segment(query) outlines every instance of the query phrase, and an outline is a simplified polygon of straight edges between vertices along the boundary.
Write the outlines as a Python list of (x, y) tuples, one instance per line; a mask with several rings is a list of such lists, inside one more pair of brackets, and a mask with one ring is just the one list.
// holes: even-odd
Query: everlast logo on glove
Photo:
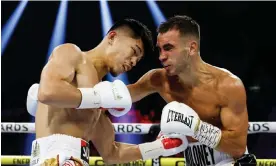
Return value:
[(193, 121), (194, 116), (185, 116), (184, 114), (177, 112), (174, 111), (169, 109), (168, 115), (167, 118), (167, 123), (173, 121), (177, 121), (182, 123), (186, 125), (187, 125), (190, 129)]

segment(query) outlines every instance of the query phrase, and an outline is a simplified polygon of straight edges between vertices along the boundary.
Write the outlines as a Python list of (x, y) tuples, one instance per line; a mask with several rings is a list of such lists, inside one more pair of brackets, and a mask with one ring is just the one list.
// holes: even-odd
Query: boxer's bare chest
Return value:
[(164, 89), (161, 93), (161, 95), (166, 102), (176, 101), (181, 102), (186, 104), (195, 110), (201, 119), (207, 122), (217, 126), (221, 126), (220, 115), (221, 108), (223, 103), (222, 104), (221, 98), (219, 94), (212, 84), (202, 85), (197, 87), (191, 88), (187, 86), (184, 86), (177, 82), (173, 81), (168, 81), (163, 84), (163, 89)]

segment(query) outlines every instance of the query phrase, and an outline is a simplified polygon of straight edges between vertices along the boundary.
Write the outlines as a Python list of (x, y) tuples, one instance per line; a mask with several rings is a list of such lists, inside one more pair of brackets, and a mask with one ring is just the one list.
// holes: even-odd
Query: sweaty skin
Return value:
[[(93, 64), (86, 59), (85, 54), (79, 50), (76, 46), (67, 44), (54, 50), (47, 65), (45, 67), (42, 72), (38, 98), (42, 102), (38, 106), (36, 117), (36, 137), (38, 138), (48, 136), (56, 133), (69, 135), (87, 140), (89, 140), (89, 135), (99, 118), (101, 113), (101, 110), (91, 109), (76, 110), (81, 101), (74, 100), (75, 97), (81, 99), (81, 93), (74, 87), (92, 87), (99, 82), (98, 74)], [(50, 91), (53, 90), (58, 89), (63, 92), (56, 93)], [(62, 82), (58, 81), (62, 79)], [(71, 101), (67, 99), (73, 99)], [(46, 105), (42, 103), (47, 103)], [(61, 68), (61, 64), (63, 63)], [(56, 95), (49, 95), (54, 94)]]
[[(129, 90), (132, 97), (133, 102), (138, 101), (148, 95), (154, 93), (159, 93), (162, 98), (168, 103), (172, 101), (176, 101), (184, 103), (188, 105), (195, 110), (201, 119), (202, 120), (220, 128), (222, 131), (222, 137), (219, 145), (217, 149), (238, 158), (244, 153), (246, 145), (248, 120), (245, 91), (244, 87), (240, 79), (228, 71), (224, 69), (219, 68), (206, 64), (206, 68), (209, 74), (209, 75), (205, 77), (204, 81), (194, 86), (180, 82), (178, 76), (168, 76), (165, 69), (155, 69), (148, 72), (143, 76), (134, 84), (128, 85)], [(189, 142), (195, 142), (198, 140), (188, 137)]]
[[(230, 155), (234, 158), (238, 158), (242, 156), (246, 150), (248, 119), (246, 100), (246, 92), (241, 80), (230, 72), (222, 68), (216, 67), (204, 62), (201, 58), (200, 53), (200, 38), (190, 33), (181, 32), (176, 25), (166, 31), (158, 33), (156, 46), (159, 51), (159, 58), (164, 68), (151, 70), (143, 76), (134, 84), (128, 86), (133, 102), (137, 101), (150, 94), (155, 93), (159, 93), (162, 98), (167, 102), (177, 101), (188, 105), (197, 113), (201, 120), (216, 126), (222, 130), (222, 136), (219, 144), (215, 149)], [(189, 142), (197, 141), (188, 137)]]
[[(198, 86), (192, 87), (180, 82), (177, 76), (167, 76), (165, 69), (155, 69), (150, 71), (134, 84), (128, 86), (133, 102), (138, 101), (148, 95), (154, 93), (159, 93), (162, 98), (168, 103), (172, 101), (176, 101), (184, 103), (188, 105), (195, 110), (201, 119), (201, 120), (209, 123), (222, 129), (222, 136), (221, 141), (217, 149), (230, 154), (234, 157), (240, 157), (244, 152), (246, 145), (248, 120), (247, 115), (245, 91), (242, 83), (239, 78), (238, 78), (226, 70), (214, 67), (215, 66), (208, 65), (208, 70), (212, 73), (206, 81)], [(190, 137), (188, 137), (189, 142), (196, 142), (196, 140)]]
[[(64, 134), (83, 139), (87, 141), (92, 141), (106, 164), (121, 163), (128, 162), (141, 159), (141, 155), (137, 145), (131, 145), (115, 142), (115, 135), (112, 123), (106, 115), (104, 110), (96, 109), (77, 109), (81, 102), (81, 94), (77, 88), (84, 87), (91, 87), (100, 82), (103, 77), (107, 74), (108, 70), (104, 68), (104, 65), (93, 52), (83, 52), (76, 46), (72, 44), (65, 44), (56, 48), (53, 52), (47, 64), (42, 71), (38, 97), (39, 101), (35, 124), (36, 132), (36, 138), (39, 138), (49, 136), (53, 134)], [(129, 58), (134, 62), (127, 68), (119, 66), (121, 72), (131, 69), (139, 60), (142, 56), (142, 50), (139, 52), (137, 48), (135, 54), (133, 54), (134, 47), (144, 48), (141, 41), (136, 39), (134, 46), (129, 48), (129, 55), (133, 58)], [(45, 161), (50, 163), (53, 161)], [(79, 165), (77, 161), (74, 162)]]

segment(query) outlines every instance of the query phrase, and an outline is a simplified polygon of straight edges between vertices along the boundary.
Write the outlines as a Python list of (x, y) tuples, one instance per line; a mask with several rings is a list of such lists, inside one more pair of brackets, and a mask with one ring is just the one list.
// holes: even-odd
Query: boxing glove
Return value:
[[(113, 82), (104, 81), (97, 84), (92, 88), (78, 88), (82, 94), (82, 98), (81, 103), (77, 109), (101, 108), (107, 109), (112, 115), (117, 117), (125, 115), (130, 109), (132, 104), (132, 102), (130, 94), (126, 86), (123, 82), (119, 80), (116, 80)], [(39, 84), (33, 84), (29, 89), (27, 99), (27, 109), (30, 114), (34, 116), (36, 112), (37, 108), (38, 100), (38, 94)]]
[(94, 89), (98, 91), (100, 93), (101, 99), (101, 107), (104, 108), (108, 108), (109, 113), (114, 116), (117, 117), (123, 116), (124, 115), (131, 109), (132, 103), (131, 97), (127, 87), (123, 82), (119, 80), (115, 80), (115, 81), (111, 83), (106, 81), (104, 83), (100, 83), (95, 86), (94, 85)]
[(169, 103), (163, 108), (160, 124), (160, 129), (162, 133), (166, 134), (173, 133), (179, 133), (184, 135), (193, 137), (201, 143), (208, 146), (212, 148), (216, 148), (220, 141), (222, 132), (221, 131), (218, 127), (212, 125), (201, 120), (198, 115), (192, 108), (185, 104), (174, 101)]
[(169, 156), (177, 154), (184, 151), (187, 147), (188, 146), (188, 142), (187, 137), (181, 134), (172, 133), (167, 135), (163, 134), (156, 140), (152, 142), (140, 144), (138, 145), (142, 156), (143, 161), (144, 160), (157, 158), (161, 156)]
[(79, 107), (79, 109), (84, 108), (101, 108), (108, 109), (108, 110), (112, 115), (117, 117), (125, 115), (130, 109), (132, 105), (132, 102), (131, 97), (126, 85), (121, 81), (119, 80), (115, 80), (114, 82), (104, 81), (97, 84), (92, 88), (77, 88), (81, 91), (82, 95), (82, 101)]
[(197, 130), (198, 124), (200, 120), (196, 112), (186, 105), (175, 101), (169, 103), (163, 108), (161, 118), (160, 125), (160, 129), (163, 133), (167, 134), (171, 132), (175, 133), (180, 133), (184, 134), (188, 136), (193, 136), (196, 130)]
[(185, 135), (173, 133), (169, 134), (169, 137), (160, 131), (157, 137), (157, 139), (167, 138), (171, 137), (169, 138), (176, 138), (180, 137), (181, 139), (184, 143), (183, 145), (182, 143), (182, 147), (179, 147), (168, 150), (166, 150), (162, 156), (167, 157), (167, 156), (171, 156), (171, 154), (176, 154), (182, 152), (186, 149), (188, 145), (188, 141)]
[(35, 116), (36, 114), (38, 102), (38, 92), (39, 84), (35, 83), (37, 84), (34, 84), (30, 87), (28, 91), (26, 104), (27, 106), (27, 111), (28, 111), (30, 115)]

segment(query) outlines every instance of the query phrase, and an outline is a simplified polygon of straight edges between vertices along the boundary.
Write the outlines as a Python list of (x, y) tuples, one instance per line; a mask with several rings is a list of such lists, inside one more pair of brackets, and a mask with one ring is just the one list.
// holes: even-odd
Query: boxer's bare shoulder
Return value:
[[(96, 69), (95, 69), (94, 65), (85, 58), (85, 53), (81, 51), (79, 47), (75, 45), (70, 43), (66, 43), (56, 47), (53, 51), (50, 57), (48, 62), (45, 66), (42, 72), (41, 79), (41, 86), (40, 90), (46, 89), (49, 93), (49, 91), (54, 88), (43, 88), (45, 84), (48, 85), (51, 83), (55, 83), (55, 81), (59, 81), (60, 79), (64, 80), (69, 83), (70, 83), (76, 87), (81, 87), (90, 86), (94, 85), (99, 82)], [(51, 79), (51, 81), (48, 80)], [(39, 93), (42, 94), (44, 93)]]
[[(223, 105), (228, 105), (235, 101), (238, 101), (239, 103), (240, 104), (236, 103), (243, 108), (246, 108), (246, 93), (245, 88), (241, 79), (240, 78), (229, 71), (225, 69), (220, 69), (221, 74), (220, 78), (218, 82), (218, 91), (220, 95), (223, 102)], [(241, 109), (235, 109), (234, 110), (238, 111)], [(240, 110), (243, 111), (244, 111), (244, 109)], [(235, 99), (234, 101), (232, 100)]]
[(219, 74), (217, 74), (218, 76), (217, 84), (217, 89), (224, 99), (228, 101), (227, 97), (226, 96), (236, 95), (239, 96), (240, 99), (246, 99), (246, 95), (245, 88), (241, 79), (237, 76), (230, 72), (230, 71), (223, 68), (221, 68), (215, 67), (215, 68)]
[(81, 61), (82, 57), (82, 52), (80, 48), (74, 44), (68, 43), (64, 44), (63, 44), (56, 47), (55, 48), (52, 53), (50, 57), (49, 56), (49, 60), (52, 60), (54, 58), (66, 58), (66, 59), (71, 61), (72, 62), (76, 62), (76, 63)]

